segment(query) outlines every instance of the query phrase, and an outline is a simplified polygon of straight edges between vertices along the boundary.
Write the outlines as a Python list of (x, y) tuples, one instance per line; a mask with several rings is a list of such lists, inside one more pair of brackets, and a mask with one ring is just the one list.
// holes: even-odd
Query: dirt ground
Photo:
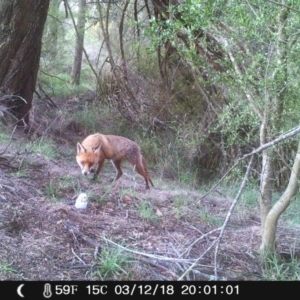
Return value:
[[(202, 199), (200, 194), (159, 176), (150, 170), (155, 187), (146, 190), (143, 178), (135, 174), (129, 165), (125, 164), (124, 174), (114, 185), (110, 184), (116, 172), (108, 161), (98, 179), (94, 181), (83, 176), (75, 160), (76, 143), (79, 137), (70, 130), (69, 140), (57, 141), (60, 153), (56, 159), (49, 159), (34, 152), (26, 154), (25, 146), (17, 149), (11, 146), (6, 149), (8, 142), (0, 145), (0, 161), (0, 280), (99, 280), (100, 257), (103, 249), (119, 249), (127, 259), (126, 264), (117, 272), (108, 275), (105, 279), (116, 280), (178, 280), (182, 275), (184, 280), (206, 280), (215, 279), (215, 269), (220, 280), (262, 280), (262, 266), (257, 251), (261, 240), (258, 210), (234, 212), (220, 242), (216, 257), (214, 244), (220, 233), (219, 229), (233, 200), (213, 193)], [(296, 252), (300, 250), (299, 228), (289, 228), (280, 225), (278, 229), (278, 245), (280, 252), (289, 254), (291, 245), (295, 245)], [(84, 191), (91, 195), (86, 209), (78, 209), (73, 205), (80, 191)], [(145, 202), (152, 210), (152, 219), (140, 215), (140, 207)], [(14, 136), (15, 141), (21, 138), (21, 133), (16, 132)], [(67, 179), (76, 186), (61, 184)]]

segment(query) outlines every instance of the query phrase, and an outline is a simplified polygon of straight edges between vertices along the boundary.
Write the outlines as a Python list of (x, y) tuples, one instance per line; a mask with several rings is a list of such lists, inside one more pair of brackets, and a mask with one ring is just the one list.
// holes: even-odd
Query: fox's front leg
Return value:
[(93, 179), (96, 179), (99, 174), (100, 173), (104, 163), (104, 160), (100, 160), (102, 161), (99, 161), (97, 169), (94, 175)]

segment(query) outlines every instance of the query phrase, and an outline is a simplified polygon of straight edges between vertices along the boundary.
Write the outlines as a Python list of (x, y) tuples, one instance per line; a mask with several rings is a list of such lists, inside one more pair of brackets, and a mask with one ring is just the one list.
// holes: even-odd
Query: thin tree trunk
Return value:
[(50, 4), (49, 11), (48, 16), (49, 14), (49, 19), (46, 24), (46, 28), (45, 30), (46, 34), (44, 34), (44, 39), (47, 38), (47, 47), (46, 45), (47, 51), (53, 61), (56, 57), (58, 53), (58, 38), (59, 20), (58, 22), (59, 16), (59, 8), (61, 1), (62, 0), (52, 0)]
[(82, 63), (83, 49), (84, 42), (85, 28), (86, 5), (86, 0), (79, 0), (78, 13), (78, 18), (76, 34), (76, 40), (75, 53), (73, 66), (71, 76), (71, 80), (72, 84), (79, 85), (80, 83), (80, 79)]
[[(108, 27), (109, 19), (109, 13), (111, 4), (111, 0), (108, 1), (107, 7), (106, 16), (103, 15), (102, 7), (100, 2), (101, 1), (97, 0), (97, 6), (99, 14), (100, 27), (102, 31), (103, 37), (105, 41), (106, 46), (108, 53), (109, 58), (109, 62), (111, 66), (111, 71), (114, 72), (116, 67), (115, 64), (113, 56), (111, 47), (110, 38)], [(104, 16), (105, 18), (105, 23), (104, 20)]]
[(122, 60), (122, 64), (126, 74), (126, 62), (124, 48), (123, 37), (124, 23), (126, 11), (128, 7), (130, 1), (128, 0), (127, 0), (124, 5), (124, 9), (123, 7), (120, 23), (119, 28), (119, 34), (120, 48)]
[[(269, 148), (262, 151), (262, 167), (260, 183), (260, 197), (259, 201), (260, 205), (261, 225), (262, 231), (263, 232), (265, 225), (265, 221), (266, 217), (270, 210), (272, 206), (272, 195), (273, 183), (272, 179), (273, 169), (272, 157), (271, 159), (272, 148)], [(266, 144), (267, 140), (266, 136), (267, 122), (267, 116), (265, 116), (265, 120), (262, 122), (260, 132), (260, 146)]]
[(278, 201), (276, 202), (267, 215), (265, 219), (262, 238), (261, 250), (267, 254), (275, 251), (275, 242), (277, 225), (279, 218), (289, 205), (292, 199), (295, 195), (298, 189), (298, 180), (300, 172), (300, 142), (299, 140), (297, 153), (295, 158), (290, 177), (288, 185), (286, 189)]
[[(281, 214), (286, 208), (289, 205), (290, 199), (295, 193), (296, 184), (293, 177), (295, 173), (299, 172), (298, 160), (299, 148), (297, 156), (296, 156), (290, 180), (289, 185), (282, 196), (280, 200), (275, 203), (272, 208), (272, 191), (274, 188), (275, 177), (274, 179), (274, 163), (273, 161), (275, 156), (274, 149), (270, 148), (270, 149), (263, 151), (262, 160), (261, 187), (260, 207), (261, 213), (262, 237), (262, 243), (260, 249), (266, 253), (275, 251), (275, 238), (278, 220)], [(278, 16), (278, 33), (276, 49), (277, 59), (277, 67), (271, 76), (276, 82), (280, 83), (280, 91), (278, 91), (272, 101), (269, 100), (269, 95), (267, 95), (264, 116), (264, 120), (261, 126), (261, 132), (260, 136), (261, 145), (267, 142), (267, 138), (271, 139), (270, 133), (279, 131), (282, 126), (282, 117), (286, 91), (287, 91), (286, 82), (288, 82), (287, 61), (287, 54), (286, 45), (288, 38), (286, 31), (286, 23), (288, 16), (289, 10), (285, 5), (281, 10)], [(270, 116), (273, 107), (275, 113)], [(279, 72), (280, 69), (284, 72)], [(281, 2), (284, 4), (285, 0)], [(268, 136), (267, 129), (269, 133)]]

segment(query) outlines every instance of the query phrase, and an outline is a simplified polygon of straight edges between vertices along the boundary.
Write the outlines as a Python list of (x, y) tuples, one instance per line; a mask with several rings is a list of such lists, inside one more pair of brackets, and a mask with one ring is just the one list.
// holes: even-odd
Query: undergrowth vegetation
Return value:
[(97, 277), (101, 280), (125, 280), (130, 278), (130, 272), (128, 271), (130, 262), (134, 262), (127, 253), (125, 253), (122, 249), (118, 248), (112, 248), (108, 245), (106, 245), (101, 252), (97, 257), (98, 262), (94, 269), (95, 269), (92, 275)]
[[(61, 106), (60, 110), (43, 111), (45, 117), (49, 121), (42, 125), (47, 127), (45, 135), (38, 135), (39, 131), (27, 139), (20, 141), (11, 136), (11, 128), (1, 125), (0, 141), (10, 149), (20, 149), (14, 159), (17, 164), (17, 169), (11, 173), (20, 178), (29, 178), (31, 165), (36, 165), (35, 158), (54, 161), (63, 159), (78, 168), (75, 161), (76, 142), (81, 140), (85, 135), (94, 132), (111, 133), (126, 136), (137, 141), (141, 147), (152, 174), (155, 174), (154, 181), (156, 186), (163, 190), (184, 191), (192, 192), (198, 195), (204, 194), (214, 185), (215, 181), (202, 181), (197, 178), (197, 173), (202, 171), (191, 165), (190, 159), (183, 150), (188, 147), (179, 137), (177, 132), (172, 133), (172, 136), (162, 134), (160, 138), (146, 134), (139, 125), (132, 126), (117, 112), (98, 103), (90, 103), (72, 113), (68, 104)], [(111, 201), (110, 196), (115, 186), (113, 180), (115, 172), (111, 165), (107, 163), (96, 182), (95, 190), (91, 189), (85, 190), (84, 186), (91, 180), (87, 178), (81, 178), (67, 173), (54, 177), (50, 177), (41, 187), (41, 193), (48, 203), (57, 204), (62, 203), (83, 191), (88, 193), (89, 199), (101, 208), (107, 205)], [(229, 180), (221, 183), (211, 196), (216, 197), (210, 206), (204, 206), (199, 210), (193, 208), (196, 201), (193, 197), (182, 195), (173, 196), (169, 201), (170, 209), (169, 213), (175, 221), (193, 224), (196, 220), (200, 220), (212, 228), (217, 228), (223, 225), (225, 218), (223, 213), (227, 211), (228, 205), (223, 208), (217, 213), (210, 208), (218, 205), (217, 197), (233, 199), (238, 192), (239, 184), (237, 180), (234, 182)], [(102, 280), (129, 279), (134, 275), (137, 261), (117, 247), (106, 246), (97, 257), (97, 261), (89, 276)], [(145, 224), (158, 227), (162, 225), (162, 215), (146, 198), (142, 199), (137, 191), (140, 181), (139, 175), (132, 171), (126, 171), (124, 176), (132, 181), (132, 188), (121, 188), (116, 198), (120, 206), (124, 200), (136, 205), (130, 211)], [(291, 249), (291, 260), (287, 261), (266, 258), (267, 263), (263, 274), (262, 279), (273, 280), (283, 280), (295, 278), (299, 278), (299, 267)], [(244, 191), (235, 209), (236, 218), (242, 222), (252, 214), (257, 217), (259, 204), (257, 200), (259, 191), (253, 179)], [(298, 210), (300, 201), (294, 201), (284, 215), (282, 220), (291, 226), (300, 224)], [(14, 272), (14, 269), (4, 264), (0, 272)], [(70, 149), (70, 144), (63, 140), (67, 134), (74, 149)], [(51, 122), (48, 117), (57, 118), (58, 122)], [(102, 196), (97, 190), (99, 184), (103, 191)], [(76, 106), (81, 107), (81, 103), (75, 103)], [(111, 184), (104, 183), (108, 180)]]

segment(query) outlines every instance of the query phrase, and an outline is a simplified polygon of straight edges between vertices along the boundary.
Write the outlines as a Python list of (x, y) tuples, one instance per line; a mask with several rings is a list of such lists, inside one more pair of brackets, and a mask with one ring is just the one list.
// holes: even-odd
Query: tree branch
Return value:
[(279, 136), (279, 137), (275, 139), (270, 142), (263, 145), (257, 148), (250, 153), (246, 154), (237, 160), (233, 165), (222, 177), (213, 187), (196, 202), (195, 201), (193, 205), (197, 204), (202, 200), (216, 188), (227, 176), (240, 162), (250, 156), (252, 156), (259, 153), (268, 148), (274, 146), (279, 143), (292, 137), (299, 133), (300, 133), (300, 125), (296, 127), (295, 127)]
[(265, 0), (268, 2), (275, 4), (279, 6), (281, 6), (296, 12), (299, 13), (300, 13), (300, 10), (295, 9), (292, 7), (284, 4), (269, 0)]
[(224, 222), (221, 228), (218, 239), (217, 240), (215, 251), (214, 260), (214, 269), (215, 279), (216, 281), (218, 277), (217, 268), (217, 257), (219, 246), (220, 243), (223, 236), (223, 234), (233, 212), (234, 208), (239, 200), (243, 190), (245, 187), (250, 173), (251, 167), (253, 160), (253, 154), (247, 167), (247, 169), (241, 185), (236, 196), (231, 205), (227, 214)]

